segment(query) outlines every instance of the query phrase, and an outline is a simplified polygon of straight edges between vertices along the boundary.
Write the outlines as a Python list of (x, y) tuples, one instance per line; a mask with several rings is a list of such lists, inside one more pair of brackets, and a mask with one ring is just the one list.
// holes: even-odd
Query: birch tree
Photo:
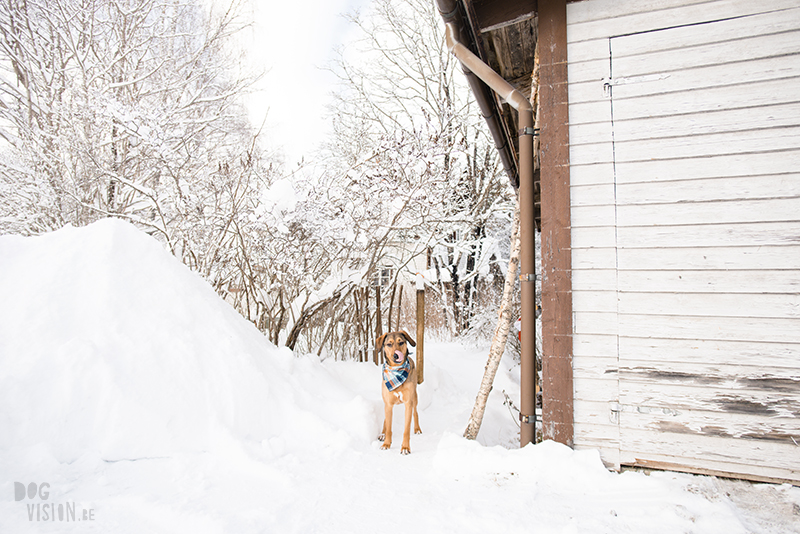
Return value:
[(464, 435), (468, 439), (476, 439), (481, 426), (486, 406), (501, 359), (505, 351), (509, 331), (514, 320), (512, 313), (512, 300), (517, 279), (516, 275), (519, 267), (520, 255), (520, 243), (519, 239), (520, 225), (519, 203), (517, 202), (514, 214), (513, 229), (511, 240), (510, 254), (504, 284), (500, 308), (487, 362), (479, 390)]

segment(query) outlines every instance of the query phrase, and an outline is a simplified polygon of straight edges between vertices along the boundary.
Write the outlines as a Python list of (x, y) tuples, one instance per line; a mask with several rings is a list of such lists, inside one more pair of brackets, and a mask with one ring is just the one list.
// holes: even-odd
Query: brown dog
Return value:
[(392, 442), (392, 418), (394, 405), (402, 403), (405, 405), (404, 433), (401, 448), (401, 454), (410, 454), (410, 428), (412, 413), (414, 418), (414, 428), (415, 434), (421, 434), (418, 418), (417, 407), (418, 402), (417, 391), (417, 374), (413, 360), (408, 355), (408, 344), (415, 346), (415, 341), (404, 331), (383, 334), (376, 341), (377, 346), (382, 348), (385, 359), (382, 376), (382, 394), (385, 410), (385, 417), (382, 432), (378, 439), (383, 442), (382, 449), (390, 449)]

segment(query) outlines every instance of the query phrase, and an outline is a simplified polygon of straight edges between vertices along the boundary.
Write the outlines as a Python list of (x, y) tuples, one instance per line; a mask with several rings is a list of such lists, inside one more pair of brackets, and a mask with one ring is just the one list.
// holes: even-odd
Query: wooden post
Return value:
[(370, 351), (369, 347), (374, 344), (371, 338), (372, 328), (370, 308), (369, 304), (370, 298), (370, 293), (369, 286), (364, 288), (364, 296), (363, 303), (364, 313), (366, 320), (364, 335), (364, 343), (365, 341), (364, 350), (365, 354), (364, 361), (369, 361), (370, 357), (369, 355)]
[(357, 289), (353, 292), (354, 310), (354, 319), (356, 331), (356, 345), (358, 348), (358, 361), (363, 362), (363, 350), (361, 349), (362, 337), (362, 314), (360, 313), (359, 298), (360, 300), (361, 291)]
[(400, 289), (398, 297), (397, 311), (396, 320), (395, 324), (397, 325), (397, 330), (401, 330), (401, 314), (402, 308), (403, 292), (404, 286), (400, 284)]
[(540, 142), (541, 176), (542, 317), (543, 347), (542, 356), (543, 437), (571, 446), (574, 438), (573, 376), (572, 365), (573, 343), (572, 335), (573, 325), (571, 265), (570, 178), (569, 142), (569, 116), (567, 76), (567, 31), (566, 0), (538, 1), (539, 12), (540, 66)]
[(417, 298), (416, 307), (416, 340), (417, 344), (416, 351), (416, 367), (418, 379), (418, 384), (422, 384), (424, 380), (424, 335), (425, 313), (425, 298), (424, 279), (422, 275), (418, 273), (416, 281), (416, 294)]
[(392, 323), (392, 314), (397, 286), (396, 284), (393, 284), (392, 289), (388, 310), (387, 328), (387, 332), (393, 332)]
[[(382, 334), (382, 325), (381, 302), (381, 290), (380, 281), (376, 287), (376, 310), (375, 339), (377, 340)], [(383, 364), (381, 356), (383, 352), (381, 347), (375, 346), (374, 357), (374, 363), (377, 365)]]

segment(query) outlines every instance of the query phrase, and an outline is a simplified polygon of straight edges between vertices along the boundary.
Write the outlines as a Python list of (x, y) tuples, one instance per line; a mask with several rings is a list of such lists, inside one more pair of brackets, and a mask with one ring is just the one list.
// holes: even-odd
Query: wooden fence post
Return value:
[(396, 322), (397, 330), (400, 330), (402, 325), (401, 320), (401, 316), (403, 296), (403, 292), (404, 286), (400, 284), (400, 289), (399, 291), (397, 307)]
[(397, 288), (397, 284), (392, 284), (392, 291), (389, 303), (388, 311), (387, 328), (387, 332), (393, 332), (392, 323), (392, 312)]
[(370, 347), (374, 345), (372, 338), (372, 328), (370, 308), (369, 301), (370, 303), (370, 293), (369, 286), (364, 288), (364, 294), (363, 305), (366, 322), (364, 334), (364, 361), (368, 362), (370, 359)]
[[(381, 299), (381, 291), (380, 282), (376, 287), (376, 322), (375, 339), (377, 340), (382, 334)], [(379, 366), (382, 362), (382, 358), (380, 358), (382, 354), (382, 347), (377, 347), (376, 344), (374, 352), (374, 363)]]
[(425, 296), (424, 279), (422, 275), (418, 273), (416, 281), (417, 296), (416, 313), (416, 336), (417, 348), (416, 353), (417, 357), (416, 368), (417, 370), (418, 384), (422, 384), (424, 379), (424, 336), (425, 314)]

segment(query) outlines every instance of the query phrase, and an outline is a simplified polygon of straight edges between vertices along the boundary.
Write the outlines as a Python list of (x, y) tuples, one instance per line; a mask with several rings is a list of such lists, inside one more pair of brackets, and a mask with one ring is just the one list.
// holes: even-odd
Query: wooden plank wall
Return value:
[(693, 0), (637, 1), (590, 0), (568, 5), (571, 192), (574, 334), (575, 446), (599, 448), (607, 464), (664, 466), (693, 471), (733, 473), (751, 478), (800, 481), (800, 305), (800, 8), (795, 1)]

